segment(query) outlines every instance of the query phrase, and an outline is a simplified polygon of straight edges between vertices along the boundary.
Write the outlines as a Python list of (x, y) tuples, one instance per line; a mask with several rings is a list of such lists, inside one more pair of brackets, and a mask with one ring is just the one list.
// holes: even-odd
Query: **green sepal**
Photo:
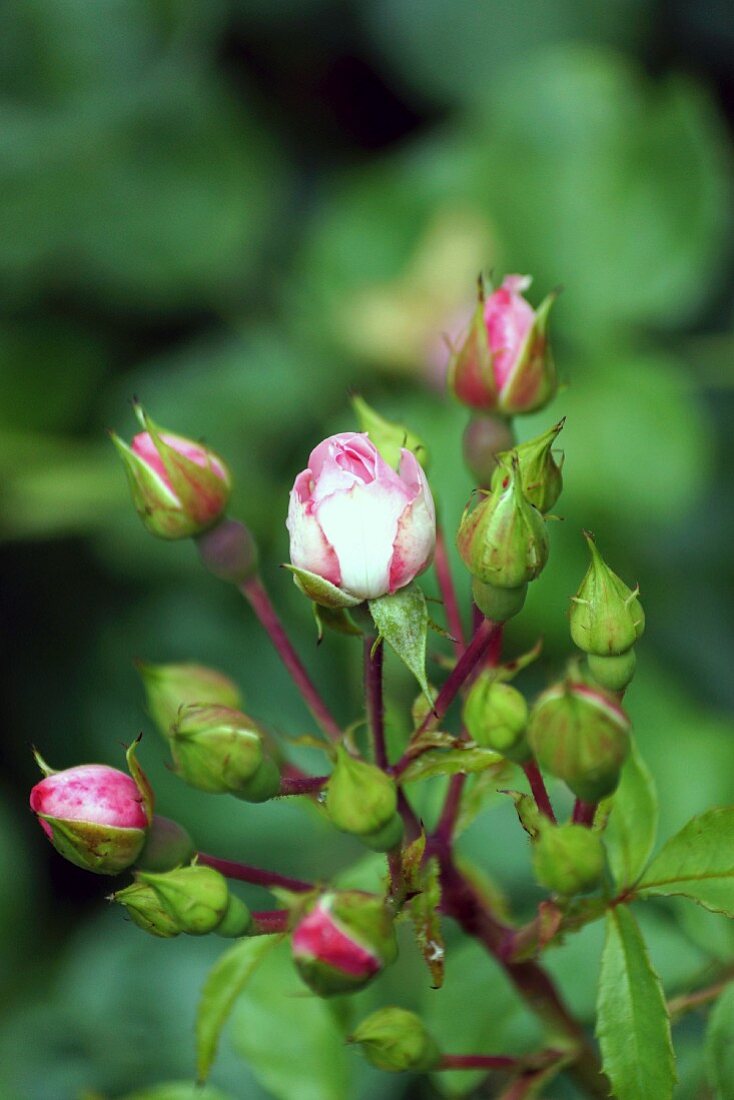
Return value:
[(498, 394), (484, 313), (485, 305), (483, 284), (480, 278), (478, 286), (478, 301), (465, 338), (459, 347), (452, 350), (447, 379), (450, 392), (462, 403), (475, 410), (490, 411), (497, 409)]
[(318, 642), (321, 643), (326, 628), (343, 635), (354, 636), (362, 636), (363, 632), (349, 614), (346, 608), (330, 607), (314, 602), (312, 608), (317, 628)]
[(429, 703), (433, 706), (433, 700), (425, 671), (428, 616), (425, 597), (421, 589), (413, 584), (392, 593), (369, 601), (368, 606), (380, 638), (386, 641), (416, 678)]
[(126, 759), (129, 772), (137, 787), (141, 797), (141, 801), (149, 825), (153, 819), (155, 797), (154, 793), (145, 773), (137, 760), (137, 749), (143, 734), (139, 734), (126, 750)]
[(122, 904), (133, 923), (150, 934), (162, 938), (172, 938), (180, 934), (182, 930), (177, 922), (163, 905), (152, 887), (141, 881), (137, 881), (110, 896), (110, 900)]
[(301, 592), (315, 603), (333, 609), (355, 607), (363, 601), (350, 595), (323, 578), (315, 574), (285, 562), (283, 567), (293, 574), (294, 582)]
[(185, 933), (192, 935), (203, 935), (214, 931), (223, 920), (228, 908), (230, 895), (225, 877), (212, 868), (195, 864), (164, 873), (137, 872), (136, 879), (152, 887), (163, 906)]
[(401, 458), (401, 450), (405, 449), (413, 453), (425, 470), (429, 462), (429, 453), (423, 441), (414, 433), (402, 425), (387, 420), (374, 409), (359, 395), (354, 395), (351, 400), (352, 406), (357, 417), (360, 430), (367, 433), (371, 441), (387, 464), (397, 471)]
[(543, 301), (535, 312), (535, 317), (509, 377), (502, 389), (499, 404), (500, 410), (506, 415), (538, 411), (554, 397), (558, 386), (557, 375), (548, 343), (547, 331), (550, 312), (558, 296), (558, 291), (553, 291)]
[(526, 793), (508, 789), (501, 792), (507, 795), (513, 800), (520, 824), (532, 840), (538, 837), (541, 827), (541, 814), (534, 797)]
[(543, 514), (547, 513), (559, 498), (563, 485), (562, 475), (563, 455), (561, 451), (561, 461), (556, 463), (553, 452), (553, 446), (565, 423), (565, 418), (537, 437), (516, 446), (511, 450), (497, 455), (498, 466), (492, 478), (492, 487), (495, 487), (497, 479), (502, 477), (502, 469), (510, 461), (513, 453), (517, 458), (522, 488), (525, 498)]
[(200, 532), (201, 526), (187, 515), (176, 496), (153, 470), (115, 432), (109, 432), (110, 438), (123, 462), (134, 506), (146, 529), (155, 536), (168, 540), (174, 540), (191, 537)]
[(46, 778), (58, 773), (58, 769), (54, 769), (47, 764), (37, 749), (33, 746), (32, 753), (35, 761), (40, 770)]
[(94, 873), (112, 875), (118, 874), (130, 867), (137, 859), (145, 843), (146, 833), (144, 829), (119, 827), (76, 821), (61, 820), (38, 812), (38, 818), (48, 823), (53, 833), (52, 842), (58, 853), (77, 866)]

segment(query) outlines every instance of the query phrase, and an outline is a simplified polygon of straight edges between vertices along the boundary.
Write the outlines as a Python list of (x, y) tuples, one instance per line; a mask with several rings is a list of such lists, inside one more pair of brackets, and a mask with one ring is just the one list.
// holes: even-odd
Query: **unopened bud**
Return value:
[(182, 708), (172, 729), (170, 741), (175, 770), (190, 786), (212, 793), (231, 793), (246, 801), (261, 802), (273, 797), (279, 790), (280, 780), (277, 766), (264, 749), (261, 735), (252, 719), (238, 711), (228, 707), (188, 705)]
[(543, 819), (538, 836), (534, 841), (532, 855), (534, 872), (539, 884), (556, 893), (568, 896), (593, 890), (600, 884), (605, 864), (604, 846), (600, 835), (592, 829), (574, 823), (555, 825)]
[(541, 766), (565, 783), (578, 798), (587, 803), (594, 803), (612, 793), (618, 785), (622, 767), (630, 749), (630, 721), (614, 696), (587, 684), (565, 681), (550, 688), (539, 697), (531, 711), (528, 734), (530, 743)]
[(510, 685), (496, 680), (489, 671), (484, 671), (475, 681), (468, 693), (463, 710), (463, 720), (469, 734), (479, 745), (491, 749), (516, 762), (522, 762), (532, 755), (525, 736), (528, 720), (528, 705), (522, 693)]
[(370, 1063), (379, 1069), (390, 1072), (414, 1071), (421, 1072), (429, 1071), (437, 1065), (441, 1056), (438, 1046), (419, 1017), (414, 1013), (399, 1007), (386, 1007), (378, 1010), (361, 1022), (349, 1040), (360, 1045), (365, 1056)]
[(163, 904), (152, 887), (141, 881), (137, 881), (112, 895), (111, 899), (124, 906), (130, 919), (139, 927), (150, 934), (163, 938), (171, 938), (180, 934), (182, 929)]
[(573, 599), (570, 614), (571, 635), (574, 642), (584, 652), (602, 657), (622, 655), (631, 648), (644, 631), (645, 617), (636, 590), (632, 590), (607, 566), (597, 548), (593, 536), (588, 532), (584, 532), (591, 554), (591, 563), (577, 594)]
[(402, 821), (397, 811), (397, 792), (394, 780), (378, 767), (353, 757), (341, 745), (337, 747), (336, 765), (328, 783), (326, 798), (326, 808), (332, 822), (340, 830), (357, 836), (375, 850), (388, 850), (400, 841), (402, 834)]
[(163, 872), (189, 863), (196, 853), (196, 849), (191, 837), (185, 828), (178, 823), (160, 815), (155, 815), (147, 834), (145, 845), (136, 862), (138, 868), (146, 871)]
[(163, 873), (138, 872), (136, 879), (152, 889), (161, 905), (182, 932), (192, 935), (205, 935), (217, 929), (227, 913), (230, 897), (226, 879), (217, 871), (209, 867), (198, 865), (191, 865)]
[(428, 467), (429, 455), (424, 443), (418, 436), (403, 425), (385, 419), (360, 396), (356, 395), (352, 398), (352, 405), (357, 417), (360, 431), (366, 433), (387, 464), (397, 471), (400, 464), (402, 449), (411, 451), (424, 469)]
[(134, 437), (130, 446), (112, 432), (111, 438), (123, 461), (135, 507), (143, 523), (152, 534), (165, 539), (181, 539), (201, 534), (220, 520), (228, 502), (231, 484), (230, 474), (221, 458), (201, 444), (159, 428), (137, 404), (135, 412), (144, 430)]
[(295, 963), (305, 983), (320, 996), (354, 992), (364, 987), (386, 966), (393, 962), (398, 954), (392, 917), (382, 898), (358, 891), (324, 893), (297, 924), (292, 937), (292, 950)]
[(562, 471), (562, 462), (557, 462), (553, 453), (553, 445), (565, 422), (564, 419), (542, 435), (517, 446), (505, 454), (499, 456), (500, 463), (494, 475), (493, 484), (503, 477), (503, 467), (509, 463), (513, 453), (517, 458), (524, 498), (542, 514), (547, 513), (557, 501), (563, 488)]
[(191, 704), (214, 704), (239, 710), (242, 704), (241, 694), (236, 684), (226, 676), (218, 671), (195, 663), (155, 664), (139, 661), (136, 666), (143, 682), (148, 713), (164, 737), (168, 738), (181, 708)]

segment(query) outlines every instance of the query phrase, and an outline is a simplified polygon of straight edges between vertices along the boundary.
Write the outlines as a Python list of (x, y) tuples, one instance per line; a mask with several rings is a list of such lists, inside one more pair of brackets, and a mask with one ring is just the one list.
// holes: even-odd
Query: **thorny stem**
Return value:
[(384, 646), (382, 642), (376, 645), (373, 637), (367, 636), (364, 641), (364, 664), (365, 698), (375, 762), (378, 767), (384, 770), (389, 766), (385, 737), (383, 685)]
[(465, 647), (465, 642), (461, 618), (450, 566), (444, 532), (441, 524), (436, 525), (436, 539), (434, 559), (434, 567), (444, 605), (447, 626), (453, 640), (457, 659), (460, 657)]
[(295, 893), (308, 893), (315, 889), (314, 884), (272, 871), (258, 868), (241, 862), (224, 859), (199, 851), (197, 858), (199, 864), (212, 867), (228, 878), (267, 888), (274, 887), (279, 887)]
[(595, 815), (597, 807), (597, 803), (587, 803), (578, 798), (574, 805), (572, 817), (572, 823), (579, 824), (588, 827), (593, 825)]
[(241, 584), (239, 588), (252, 607), (272, 642), (312, 714), (322, 729), (332, 740), (337, 741), (341, 739), (341, 729), (311, 680), (285, 631), (259, 576), (255, 575)]
[(545, 815), (551, 822), (556, 823), (556, 818), (545, 785), (542, 775), (535, 759), (532, 758), (523, 764), (523, 769), (527, 778), (537, 806), (541, 813)]

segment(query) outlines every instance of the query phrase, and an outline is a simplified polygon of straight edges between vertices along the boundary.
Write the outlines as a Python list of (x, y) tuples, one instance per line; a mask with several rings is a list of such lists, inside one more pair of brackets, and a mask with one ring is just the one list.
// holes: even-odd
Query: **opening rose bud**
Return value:
[(401, 449), (398, 471), (391, 468), (365, 433), (342, 433), (326, 439), (311, 452), (308, 468), (297, 476), (291, 493), (287, 525), (290, 536), (290, 555), (299, 585), (315, 602), (348, 605), (390, 594), (410, 583), (432, 560), (435, 544), (435, 510), (430, 488), (418, 460), (408, 449)]
[(40, 824), (58, 852), (73, 863), (87, 870), (103, 874), (117, 874), (133, 864), (144, 846), (149, 820), (143, 794), (133, 778), (107, 765), (88, 764), (49, 774), (31, 790), (30, 807), (38, 815)]
[(136, 406), (135, 411), (144, 429), (128, 445), (113, 432), (111, 437), (124, 463), (134, 504), (143, 523), (152, 534), (165, 539), (177, 539), (197, 536), (209, 529), (222, 517), (230, 494), (231, 480), (226, 466), (218, 456), (204, 445), (157, 427), (140, 407)]
[(449, 385), (456, 397), (469, 408), (486, 411), (498, 410), (506, 416), (538, 410), (550, 401), (556, 392), (557, 382), (546, 334), (548, 317), (555, 295), (548, 296), (536, 312), (521, 294), (532, 284), (529, 276), (508, 275), (498, 289), (484, 299), (484, 290), (480, 287), (479, 302), (464, 342), (453, 354), (449, 369)]
[(324, 996), (358, 991), (396, 958), (397, 948), (392, 921), (381, 898), (357, 890), (323, 895), (297, 925), (292, 935), (292, 949), (294, 960), (303, 980), (317, 994)]

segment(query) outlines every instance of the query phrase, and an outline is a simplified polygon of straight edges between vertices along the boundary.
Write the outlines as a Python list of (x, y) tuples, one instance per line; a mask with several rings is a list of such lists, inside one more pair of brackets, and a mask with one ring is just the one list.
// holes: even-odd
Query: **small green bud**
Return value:
[(196, 853), (196, 848), (189, 833), (179, 823), (155, 814), (149, 829), (144, 847), (135, 864), (138, 868), (146, 871), (161, 872), (189, 863)]
[(471, 416), (463, 434), (463, 454), (465, 463), (477, 486), (489, 488), (498, 465), (498, 456), (508, 451), (513, 447), (515, 440), (511, 423), (503, 417), (495, 414), (478, 415)]
[(605, 864), (605, 854), (602, 839), (597, 832), (578, 824), (554, 825), (544, 820), (540, 823), (540, 833), (533, 843), (533, 867), (536, 878), (541, 885), (556, 893), (568, 896), (593, 890), (600, 884)]
[(522, 762), (532, 755), (525, 736), (528, 720), (528, 705), (522, 693), (510, 685), (496, 680), (490, 672), (484, 671), (475, 681), (470, 689), (463, 707), (463, 720), (469, 734), (479, 745), (491, 749), (516, 762)]
[(531, 710), (528, 737), (540, 765), (557, 778), (562, 779), (578, 798), (587, 803), (594, 803), (612, 793), (617, 787), (622, 767), (630, 749), (630, 721), (615, 697), (591, 685), (566, 681), (550, 688), (539, 697)]
[(143, 682), (148, 713), (163, 736), (168, 738), (181, 707), (193, 704), (214, 704), (239, 710), (242, 705), (241, 694), (236, 684), (226, 676), (216, 670), (194, 663), (184, 663), (156, 665), (141, 661), (136, 664)]
[(341, 744), (337, 749), (336, 765), (328, 783), (326, 797), (326, 808), (332, 822), (340, 830), (357, 836), (369, 843), (370, 838), (375, 838), (387, 826), (391, 826), (390, 840), (394, 832), (394, 820), (397, 808), (397, 792), (394, 780), (378, 767), (352, 757)]
[(304, 982), (320, 996), (354, 992), (364, 987), (397, 957), (397, 945), (392, 916), (382, 898), (358, 890), (325, 893), (313, 903), (299, 921), (292, 935), (292, 950), (295, 963)]
[(475, 604), (486, 618), (497, 623), (504, 623), (522, 610), (527, 596), (528, 584), (526, 583), (516, 588), (503, 588), (484, 583), (474, 576), (472, 583), (472, 595)]
[(349, 1041), (359, 1044), (367, 1060), (378, 1069), (390, 1072), (400, 1072), (410, 1070), (421, 1072), (429, 1071), (437, 1065), (441, 1056), (438, 1046), (419, 1017), (414, 1013), (399, 1007), (385, 1007), (373, 1013), (359, 1024)]
[(597, 549), (593, 535), (588, 532), (583, 532), (591, 553), (591, 564), (572, 603), (570, 614), (571, 635), (574, 642), (582, 651), (599, 656), (613, 656), (622, 654), (631, 648), (644, 631), (645, 616), (637, 595), (637, 589), (631, 590), (606, 564)]
[(263, 801), (274, 796), (279, 790), (279, 777), (277, 767), (264, 751), (261, 734), (252, 719), (237, 710), (221, 706), (199, 706), (194, 704), (182, 707), (171, 732), (171, 748), (175, 770), (190, 786), (212, 793), (231, 793), (246, 800)]
[(418, 436), (403, 425), (385, 419), (360, 396), (355, 394), (352, 398), (352, 405), (357, 417), (360, 431), (366, 432), (384, 460), (396, 471), (399, 467), (402, 449), (407, 449), (414, 454), (425, 470), (429, 464), (429, 455), (426, 446)]
[(230, 894), (226, 911), (222, 920), (215, 930), (216, 935), (227, 938), (236, 938), (247, 934), (252, 922), (251, 915), (249, 909), (243, 901), (234, 895)]
[(162, 903), (153, 888), (141, 881), (136, 881), (127, 887), (113, 894), (110, 899), (124, 906), (131, 920), (139, 927), (150, 934), (163, 938), (171, 938), (180, 934), (182, 930), (178, 923)]
[(230, 897), (226, 879), (217, 870), (197, 864), (158, 874), (140, 871), (137, 875), (137, 880), (151, 887), (165, 911), (169, 914), (181, 931), (191, 935), (203, 935), (214, 931), (224, 919), (228, 909)]
[(517, 459), (513, 457), (512, 461), (496, 477), (495, 487), (470, 511), (465, 512), (459, 528), (457, 543), (460, 554), (472, 576), (486, 584), (501, 588), (517, 589), (539, 575), (547, 561), (549, 545), (543, 517), (524, 497)]
[(587, 659), (588, 668), (595, 681), (602, 687), (613, 692), (623, 692), (629, 684), (633, 678), (636, 666), (636, 655), (633, 648), (622, 654), (614, 656), (599, 656), (590, 654)]
[(515, 453), (519, 466), (520, 478), (525, 499), (542, 514), (547, 513), (556, 502), (562, 490), (562, 462), (557, 464), (552, 449), (558, 435), (564, 426), (565, 420), (561, 420), (558, 424), (536, 438), (515, 447), (510, 451), (498, 456), (499, 464), (493, 478), (493, 486), (503, 475), (502, 471), (511, 460), (511, 455)]

